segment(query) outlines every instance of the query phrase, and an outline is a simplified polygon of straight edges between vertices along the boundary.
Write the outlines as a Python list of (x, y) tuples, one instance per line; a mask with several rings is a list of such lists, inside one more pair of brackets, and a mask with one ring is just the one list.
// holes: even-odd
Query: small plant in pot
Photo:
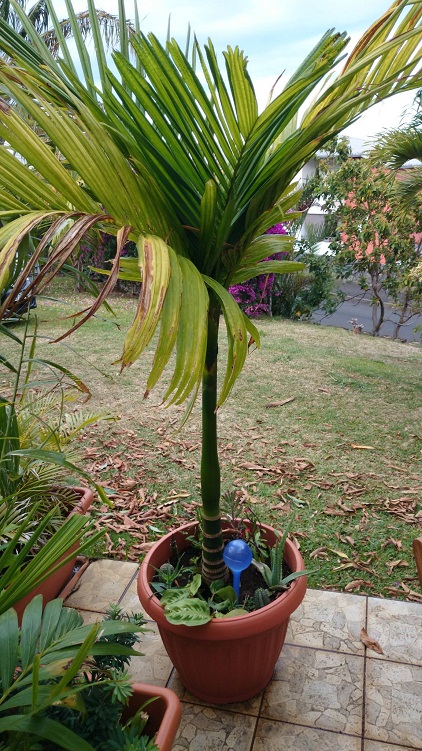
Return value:
[[(128, 616), (116, 606), (112, 606), (104, 620), (92, 626), (84, 624), (79, 612), (63, 607), (62, 600), (52, 600), (42, 611), (42, 598), (38, 594), (25, 609), (20, 631), (16, 612), (11, 608), (0, 616), (0, 744), (2, 748), (26, 751), (42, 748), (46, 751), (59, 749), (89, 751), (170, 751), (181, 716), (180, 701), (170, 690), (142, 684), (131, 684), (126, 670), (132, 655), (141, 654), (135, 650), (145, 622), (139, 614)], [(149, 706), (156, 725), (149, 724)]]
[[(263, 526), (256, 518), (255, 513), (253, 521), (240, 521), (237, 517), (231, 519), (232, 528), (228, 527), (223, 534), (225, 547), (223, 557), (232, 574), (233, 586), (222, 579), (213, 581), (209, 587), (203, 585), (198, 558), (198, 548), (202, 547), (199, 539), (201, 531), (199, 524), (194, 537), (187, 539), (192, 545), (179, 552), (176, 541), (172, 540), (172, 553), (170, 561), (163, 563), (154, 575), (151, 587), (160, 600), (167, 620), (174, 625), (201, 626), (216, 618), (232, 618), (259, 610), (274, 601), (280, 594), (288, 589), (291, 582), (310, 573), (306, 570), (293, 572), (288, 569), (284, 560), (284, 549), (293, 518), (287, 523), (282, 537), (276, 533), (277, 542), (270, 547), (266, 544)], [(244, 575), (241, 581), (241, 571)]]
[[(119, 278), (143, 282), (134, 320), (126, 336), (121, 363), (126, 368), (140, 357), (157, 332), (156, 349), (145, 395), (156, 385), (168, 363), (173, 366), (163, 402), (187, 405), (186, 420), (201, 389), (202, 399), (201, 516), (202, 542), (201, 579), (211, 587), (216, 580), (227, 581), (220, 499), (220, 467), (217, 444), (217, 415), (240, 374), (251, 346), (259, 346), (259, 330), (241, 311), (228, 289), (259, 275), (290, 273), (304, 268), (300, 263), (265, 259), (292, 249), (294, 237), (265, 233), (275, 223), (294, 221), (301, 190), (292, 181), (313, 154), (374, 104), (396, 93), (421, 87), (421, 75), (418, 67), (422, 40), (422, 1), (398, 0), (364, 33), (337, 76), (332, 75), (349, 41), (347, 35), (328, 31), (261, 114), (243, 51), (229, 47), (224, 53), (225, 73), (220, 69), (213, 43), (193, 46), (200, 73), (173, 39), (164, 48), (154, 36), (121, 34), (121, 48), (113, 56), (115, 68), (109, 69), (94, 13), (90, 11), (101, 89), (93, 89), (89, 59), (81, 62), (83, 81), (77, 81), (77, 71), (55, 20), (62, 63), (53, 59), (30, 24), (25, 25), (31, 46), (0, 20), (0, 49), (6, 54), (0, 69), (0, 82), (38, 128), (28, 126), (17, 111), (6, 105), (0, 109), (0, 134), (15, 151), (0, 151), (0, 181), (7, 186), (12, 164), (17, 176), (24, 173), (25, 195), (14, 183), (6, 196), (10, 223), (0, 230), (0, 267), (6, 277), (23, 236), (42, 225), (42, 239), (0, 310), (0, 315), (13, 310), (13, 298), (38, 260), (41, 269), (27, 295), (43, 289), (86, 232), (96, 227), (117, 237), (117, 250), (109, 277), (93, 306), (69, 331), (73, 331), (98, 309)], [(195, 629), (169, 624), (150, 586), (156, 569), (170, 559), (172, 536), (165, 536), (142, 563), (139, 581), (140, 598), (147, 612), (158, 621), (163, 640), (187, 687), (200, 697), (224, 703), (255, 695), (268, 681), (281, 648), (289, 616), (305, 595), (305, 577), (295, 579), (286, 592), (257, 612), (211, 621)], [(297, 549), (287, 539), (284, 557), (292, 572), (305, 568)], [(217, 387), (220, 334), (227, 337), (226, 373)], [(178, 529), (173, 538), (181, 551), (195, 526)], [(120, 257), (128, 239), (137, 243), (138, 259)], [(278, 541), (275, 530), (262, 526), (265, 543), (271, 547)], [(187, 672), (185, 648), (193, 658), (196, 677)], [(55, 157), (46, 143), (51, 142), (63, 161)], [(303, 106), (310, 95), (315, 97), (302, 115)], [(84, 48), (76, 26), (72, 31)]]
[[(89, 425), (110, 415), (90, 412), (85, 408), (68, 409), (82, 393), (85, 400), (91, 395), (83, 381), (61, 365), (39, 357), (36, 351), (37, 339), (37, 325), (30, 334), (28, 318), (22, 333), (15, 334), (0, 324), (0, 338), (7, 337), (11, 342), (11, 353), (1, 363), (11, 378), (10, 385), (5, 386), (0, 397), (0, 579), (3, 585), (0, 589), (0, 611), (14, 604), (20, 616), (31, 596), (42, 592), (45, 602), (57, 595), (71, 575), (78, 546), (83, 535), (94, 529), (85, 518), (74, 518), (86, 514), (94, 498), (90, 488), (66, 484), (82, 477), (89, 483), (92, 479), (78, 464), (78, 454), (73, 448), (76, 435)], [(93, 483), (104, 501), (108, 502), (103, 489)]]

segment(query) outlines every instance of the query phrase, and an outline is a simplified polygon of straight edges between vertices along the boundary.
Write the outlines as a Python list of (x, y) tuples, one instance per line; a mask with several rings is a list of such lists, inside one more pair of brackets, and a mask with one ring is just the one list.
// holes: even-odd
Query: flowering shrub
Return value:
[[(228, 289), (247, 316), (252, 317), (256, 317), (261, 314), (272, 315), (272, 304), (273, 296), (282, 293), (274, 290), (275, 274), (263, 274), (241, 284), (235, 285)], [(287, 231), (283, 223), (277, 223), (267, 230), (265, 234), (287, 234)], [(272, 255), (265, 260), (282, 260), (289, 256), (287, 252), (283, 252)]]

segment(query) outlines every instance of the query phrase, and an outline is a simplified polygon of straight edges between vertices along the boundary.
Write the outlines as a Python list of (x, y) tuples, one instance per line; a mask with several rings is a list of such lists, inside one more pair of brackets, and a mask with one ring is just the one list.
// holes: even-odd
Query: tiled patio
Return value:
[[(422, 605), (349, 594), (309, 590), (303, 603), (292, 617), (285, 645), (276, 667), (273, 680), (262, 694), (245, 703), (219, 707), (203, 704), (185, 691), (166, 654), (154, 624), (150, 624), (152, 631), (144, 636), (140, 647), (145, 656), (132, 659), (131, 672), (134, 678), (146, 683), (170, 686), (183, 701), (182, 723), (172, 751), (345, 751), (398, 751), (405, 749), (422, 749)], [(79, 609), (87, 622), (95, 621), (111, 602), (119, 602), (124, 609), (140, 612), (136, 588), (137, 564), (103, 560), (91, 564), (81, 578), (79, 588), (67, 598), (66, 604)], [(359, 639), (362, 626), (383, 647), (384, 656), (367, 649)]]

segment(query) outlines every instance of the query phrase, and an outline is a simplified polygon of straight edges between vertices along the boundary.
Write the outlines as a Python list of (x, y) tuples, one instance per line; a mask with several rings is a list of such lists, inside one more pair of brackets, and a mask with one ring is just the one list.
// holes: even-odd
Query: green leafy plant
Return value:
[(259, 588), (255, 590), (254, 597), (253, 609), (257, 610), (264, 607), (270, 603), (270, 596), (268, 590), (264, 588)]
[[(64, 39), (59, 36), (62, 61), (53, 59), (30, 23), (25, 27), (30, 44), (0, 21), (0, 49), (6, 54), (0, 62), (0, 82), (37, 127), (30, 127), (14, 108), (5, 105), (0, 111), (0, 135), (12, 148), (0, 148), (0, 198), (10, 222), (0, 230), (0, 288), (4, 287), (22, 238), (37, 227), (42, 237), (23, 274), (43, 256), (47, 257), (32, 289), (42, 290), (92, 226), (116, 236), (117, 247), (109, 277), (91, 309), (83, 314), (76, 327), (97, 311), (119, 278), (143, 282), (132, 327), (127, 332), (121, 363), (123, 368), (135, 362), (157, 333), (155, 355), (144, 395), (155, 387), (169, 361), (174, 365), (163, 401), (172, 404), (187, 403), (186, 419), (202, 386), (202, 438), (201, 483), (203, 543), (202, 576), (206, 583), (226, 578), (220, 508), (220, 467), (217, 443), (217, 415), (242, 370), (251, 344), (259, 346), (259, 333), (228, 292), (228, 288), (260, 275), (287, 273), (303, 269), (302, 263), (264, 260), (278, 253), (291, 252), (293, 237), (264, 234), (275, 223), (294, 220), (301, 190), (292, 182), (301, 168), (322, 146), (373, 105), (393, 94), (421, 87), (422, 1), (396, 0), (359, 40), (337, 76), (332, 76), (348, 44), (348, 35), (327, 31), (280, 92), (260, 114), (244, 52), (228, 47), (224, 54), (225, 76), (211, 41), (203, 47), (194, 42), (194, 54), (200, 73), (173, 39), (164, 48), (153, 35), (135, 34), (130, 41), (136, 59), (131, 64), (127, 36), (113, 57), (115, 70), (108, 66), (93, 7), (89, 6), (99, 72), (99, 88), (94, 90), (90, 61), (82, 57), (82, 83)], [(227, 342), (226, 369), (218, 393), (217, 382), (220, 324), (223, 317)], [(127, 240), (137, 243), (138, 259), (119, 259)], [(0, 311), (12, 310), (19, 279)], [(62, 233), (50, 256), (50, 242)], [(303, 106), (315, 90), (319, 91), (309, 105)]]
[(338, 275), (345, 279), (355, 276), (363, 293), (368, 290), (371, 294), (372, 333), (378, 336), (388, 310), (385, 300), (385, 294), (399, 311), (399, 320), (394, 333), (395, 338), (401, 327), (422, 310), (422, 285), (411, 276), (422, 256), (422, 245), (419, 234), (422, 224), (421, 204), (414, 200), (412, 208), (405, 206), (396, 185), (396, 180), (382, 162), (378, 161), (383, 152), (375, 148), (372, 160), (368, 158), (354, 159), (349, 156), (337, 160), (337, 169), (321, 169), (319, 191), (323, 206), (330, 214), (335, 227), (330, 245), (333, 255), (332, 261)]
[[(262, 577), (262, 586), (257, 588), (253, 596), (246, 594), (240, 603), (234, 588), (221, 579), (214, 581), (208, 586), (204, 583), (200, 573), (195, 572), (195, 566), (183, 566), (183, 558), (176, 549), (173, 554), (178, 563), (175, 567), (169, 562), (164, 564), (156, 572), (155, 580), (151, 586), (159, 598), (169, 622), (178, 625), (195, 626), (207, 623), (214, 618), (222, 618), (245, 614), (264, 607), (281, 592), (288, 588), (290, 582), (301, 576), (307, 576), (310, 572), (305, 570), (283, 575), (283, 562), (285, 545), (293, 520), (293, 516), (286, 526), (284, 533), (273, 547), (268, 547), (263, 538), (261, 525), (257, 515), (253, 512), (254, 524), (246, 523), (235, 516), (232, 522), (234, 527), (229, 533), (247, 541), (255, 555), (251, 565), (258, 569)], [(225, 502), (232, 510), (240, 508), (235, 493), (225, 493)], [(182, 577), (189, 582), (181, 587), (179, 581)]]
[[(88, 426), (102, 419), (114, 419), (110, 414), (89, 412), (81, 408), (71, 413), (66, 411), (67, 404), (74, 401), (82, 394), (86, 401), (90, 396), (90, 391), (84, 382), (73, 373), (59, 364), (39, 357), (36, 352), (37, 338), (37, 325), (33, 334), (29, 336), (27, 319), (23, 334), (19, 336), (13, 334), (4, 326), (0, 325), (0, 336), (10, 337), (17, 346), (17, 355), (13, 361), (3, 359), (2, 365), (12, 374), (14, 379), (6, 396), (0, 395), (0, 520), (6, 516), (10, 524), (12, 516), (15, 523), (23, 518), (33, 504), (37, 504), (39, 519), (53, 507), (62, 508), (56, 523), (61, 523), (75, 503), (75, 495), (63, 485), (63, 480), (80, 476), (91, 482), (91, 476), (77, 465), (78, 455), (71, 445), (78, 433)], [(102, 488), (94, 484), (103, 501), (107, 502), (107, 498)]]
[(309, 575), (311, 572), (307, 570), (293, 572), (283, 577), (283, 555), (286, 537), (283, 536), (273, 547), (269, 549), (269, 554), (270, 560), (269, 565), (260, 561), (253, 560), (253, 563), (260, 572), (270, 592), (279, 591), (284, 591), (292, 581), (299, 577)]
[[(137, 733), (144, 728), (145, 719), (140, 710), (128, 724), (113, 733), (109, 722), (107, 729), (110, 733), (105, 744), (96, 743), (106, 721), (106, 705), (120, 707), (117, 713), (112, 711), (113, 719), (120, 718), (121, 710), (132, 692), (126, 674), (117, 667), (132, 656), (140, 653), (133, 649), (144, 622), (137, 615), (128, 619), (117, 609), (112, 610), (107, 620), (92, 626), (84, 626), (82, 618), (76, 611), (63, 607), (62, 600), (52, 600), (42, 612), (42, 597), (37, 595), (25, 609), (20, 630), (15, 610), (10, 609), (0, 616), (0, 741), (5, 747), (19, 751), (38, 748), (39, 739), (43, 739), (43, 747), (47, 750), (59, 748), (86, 751), (109, 751), (113, 748), (155, 751), (157, 747), (148, 739), (144, 739), (143, 745), (136, 743)], [(102, 727), (91, 720), (97, 706), (101, 706)], [(91, 739), (87, 740), (80, 731), (86, 722), (91, 728)], [(90, 716), (85, 698), (90, 695), (92, 708)], [(76, 724), (69, 720), (69, 716), (77, 719)]]
[[(66, 396), (69, 392), (89, 395), (89, 390), (79, 378), (61, 365), (37, 357), (36, 348), (37, 330), (30, 338), (27, 320), (23, 333), (19, 335), (0, 325), (0, 336), (8, 337), (16, 345), (17, 356), (8, 360), (2, 357), (1, 364), (12, 376), (12, 384), (6, 396), (0, 396), (0, 612), (4, 612), (75, 556), (74, 547), (86, 535), (90, 537), (81, 544), (81, 552), (102, 536), (95, 531), (94, 524), (80, 514), (65, 520), (81, 497), (70, 487), (63, 486), (63, 480), (78, 476), (90, 479), (89, 475), (75, 464), (75, 455), (63, 450), (79, 429), (97, 419), (101, 415), (87, 415), (67, 419), (65, 410)], [(103, 488), (100, 492), (105, 499)]]
[(200, 574), (195, 574), (190, 582), (186, 587), (170, 588), (163, 592), (161, 600), (168, 621), (174, 624), (192, 626), (203, 625), (208, 622), (214, 617), (232, 616), (247, 613), (245, 609), (236, 606), (237, 596), (234, 589), (222, 580), (213, 581), (210, 586), (210, 595), (206, 600), (199, 592), (202, 586), (202, 579)]
[(332, 258), (328, 255), (319, 255), (317, 251), (319, 239), (310, 237), (306, 239), (296, 240), (293, 259), (305, 264), (305, 270), (296, 274), (289, 274), (275, 278), (273, 304), (272, 309), (273, 315), (280, 315), (287, 318), (298, 319), (309, 319), (316, 309), (322, 309), (328, 314), (332, 314), (344, 299), (344, 295), (338, 287), (337, 278), (333, 266)]
[[(6, 611), (65, 564), (75, 558), (74, 546), (78, 542), (80, 554), (103, 536), (104, 532), (95, 530), (95, 522), (80, 514), (71, 515), (45, 542), (46, 531), (57, 511), (54, 507), (40, 521), (34, 522), (37, 509), (36, 503), (19, 523), (3, 526), (2, 533), (8, 539), (0, 544), (0, 614)], [(38, 548), (35, 556), (30, 552)], [(44, 538), (44, 544), (39, 544)]]
[(174, 567), (170, 562), (168, 562), (162, 565), (157, 571), (156, 581), (152, 582), (152, 587), (157, 594), (161, 595), (166, 591), (174, 586), (177, 586), (177, 581), (180, 576), (192, 573), (192, 567), (183, 566), (180, 558)]

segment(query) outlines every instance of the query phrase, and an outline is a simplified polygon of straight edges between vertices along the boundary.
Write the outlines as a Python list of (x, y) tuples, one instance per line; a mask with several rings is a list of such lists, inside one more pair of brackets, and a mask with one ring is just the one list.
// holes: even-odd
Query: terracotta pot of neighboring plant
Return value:
[[(194, 534), (198, 524), (185, 525), (170, 533), (154, 544), (141, 565), (138, 577), (138, 594), (143, 607), (150, 617), (156, 621), (165, 647), (186, 689), (194, 695), (204, 701), (219, 704), (244, 701), (258, 694), (269, 683), (284, 642), (290, 616), (303, 600), (306, 590), (306, 576), (295, 579), (290, 585), (288, 590), (268, 605), (248, 614), (231, 618), (213, 619), (207, 625), (190, 627), (170, 624), (166, 619), (163, 608), (150, 586), (156, 570), (171, 557), (171, 539), (176, 541), (179, 552), (188, 546), (187, 536)], [(304, 562), (297, 548), (287, 539), (284, 552), (284, 559), (292, 572), (304, 570)], [(278, 540), (275, 530), (262, 524), (263, 537), (270, 547)], [(223, 523), (223, 528), (230, 529), (230, 523)]]
[(132, 715), (149, 700), (154, 699), (148, 705), (145, 710), (148, 716), (148, 721), (143, 732), (151, 738), (155, 737), (155, 741), (159, 751), (171, 751), (176, 734), (180, 723), (182, 711), (181, 702), (174, 692), (166, 688), (147, 684), (136, 683), (132, 685), (133, 693), (129, 700), (128, 708), (124, 713), (122, 718), (126, 719)]
[[(32, 590), (23, 598), (14, 604), (13, 606), (17, 613), (20, 621), (25, 608), (35, 595), (41, 594), (43, 597), (43, 604), (44, 606), (58, 595), (64, 587), (71, 576), (73, 570), (75, 565), (79, 544), (75, 543), (67, 552), (63, 557), (64, 558), (72, 552), (75, 551), (75, 556), (36, 587)], [(72, 490), (80, 497), (69, 515), (78, 514), (85, 514), (93, 502), (94, 497), (93, 493), (89, 488), (81, 487), (73, 487)]]

